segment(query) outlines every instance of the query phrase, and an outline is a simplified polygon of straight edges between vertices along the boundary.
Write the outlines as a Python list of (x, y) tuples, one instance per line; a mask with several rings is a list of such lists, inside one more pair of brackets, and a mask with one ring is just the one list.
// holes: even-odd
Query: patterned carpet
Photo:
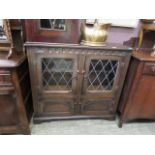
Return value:
[(118, 120), (114, 121), (102, 120), (98, 119), (94, 120), (94, 119), (89, 120), (75, 120), (55, 121), (38, 124), (35, 124), (31, 123), (31, 134), (34, 135), (154, 135), (155, 133), (155, 122), (139, 122), (125, 123), (123, 126), (123, 128), (118, 128)]

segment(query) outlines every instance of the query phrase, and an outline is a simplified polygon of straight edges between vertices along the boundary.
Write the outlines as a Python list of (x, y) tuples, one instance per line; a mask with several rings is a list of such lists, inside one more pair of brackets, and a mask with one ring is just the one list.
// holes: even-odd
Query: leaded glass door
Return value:
[(121, 75), (120, 72), (122, 68), (120, 64), (124, 63), (123, 62), (123, 57), (119, 56), (107, 55), (102, 56), (100, 55), (90, 55), (86, 57), (84, 69), (85, 73), (83, 79), (83, 85), (81, 103), (81, 113), (82, 115), (86, 115), (95, 116), (95, 115), (100, 116), (109, 117), (109, 114), (114, 114), (115, 112), (115, 105), (119, 91), (118, 92), (119, 87), (118, 86), (121, 81), (119, 77)]
[(114, 94), (117, 89), (119, 81), (119, 78), (118, 78), (120, 70), (120, 66), (122, 57), (116, 56), (103, 56), (91, 55), (86, 57), (85, 66), (85, 70), (83, 88), (83, 92), (81, 92), (85, 95), (89, 95), (93, 97), (92, 94), (95, 93), (97, 98), (102, 97), (114, 97)]
[(38, 77), (39, 89), (39, 90), (43, 96), (41, 97), (45, 97), (49, 95), (51, 97), (58, 97), (59, 100), (61, 95), (61, 97), (67, 97), (66, 95), (68, 94), (68, 98), (73, 98), (74, 94), (75, 96), (77, 91), (76, 88), (77, 83), (76, 85), (78, 79), (77, 75), (78, 65), (78, 56), (73, 54), (63, 54), (61, 53), (57, 54), (53, 52), (53, 53), (40, 54), (38, 57), (39, 60), (36, 60), (41, 64), (39, 65), (38, 65), (40, 72)]

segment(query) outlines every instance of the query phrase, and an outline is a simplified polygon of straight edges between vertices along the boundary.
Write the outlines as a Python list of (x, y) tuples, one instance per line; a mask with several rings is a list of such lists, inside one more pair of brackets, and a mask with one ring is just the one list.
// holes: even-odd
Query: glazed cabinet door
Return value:
[(76, 98), (77, 91), (78, 75), (77, 77), (78, 64), (79, 60), (78, 59), (78, 55), (77, 55), (73, 53), (66, 53), (65, 54), (66, 50), (60, 48), (54, 49), (49, 50), (45, 50), (41, 51), (39, 50), (35, 51), (33, 57), (35, 57), (35, 63), (34, 68), (36, 75), (34, 75), (35, 77), (35, 89), (37, 92), (36, 94), (38, 102), (36, 108), (37, 113), (55, 115), (73, 115), (75, 110)]
[(69, 97), (73, 97), (75, 95), (76, 91), (77, 70), (77, 59), (76, 55), (67, 55), (67, 56), (62, 54), (62, 55), (51, 54), (49, 55), (39, 55), (38, 58), (37, 63), (38, 61), (39, 65), (37, 65), (39, 72), (38, 78), (38, 82), (40, 87), (39, 90), (43, 96), (44, 97), (48, 96), (48, 94), (52, 94), (54, 96), (62, 94), (61, 95), (61, 97), (66, 97), (67, 94)]
[(86, 56), (84, 71), (83, 86), (82, 93), (81, 110), (82, 114), (97, 115), (104, 115), (109, 113), (109, 112), (113, 113), (115, 108), (115, 105), (114, 107), (116, 97), (118, 94), (119, 85), (121, 82), (121, 72), (123, 72), (124, 61), (122, 56), (112, 55), (108, 54), (110, 55), (90, 55)]

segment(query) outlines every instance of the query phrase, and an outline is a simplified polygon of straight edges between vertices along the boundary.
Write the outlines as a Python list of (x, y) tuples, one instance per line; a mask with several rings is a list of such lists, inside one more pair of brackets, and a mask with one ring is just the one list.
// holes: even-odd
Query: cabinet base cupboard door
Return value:
[(1, 93), (0, 98), (0, 126), (11, 126), (9, 125), (14, 126), (18, 123), (19, 120), (18, 119), (16, 105), (16, 100), (14, 95), (16, 94), (7, 93), (9, 94), (6, 93), (4, 94)]
[(30, 43), (30, 42), (26, 44), (28, 54), (29, 66), (31, 80), (33, 99), (34, 109), (35, 113), (34, 118), (34, 122), (46, 121), (50, 120), (61, 119), (91, 118), (105, 118), (110, 119), (115, 118), (117, 105), (119, 99), (131, 54), (131, 49), (125, 47), (113, 45), (111, 44), (104, 47), (91, 47), (79, 45), (57, 44), (35, 43)]
[(31, 92), (29, 75), (28, 68), (28, 64), (27, 60), (25, 56), (20, 54), (18, 55), (12, 55), (10, 59), (0, 58), (0, 134), (30, 134), (30, 131), (29, 124), (32, 114), (33, 109), (32, 106), (32, 97)]
[(149, 53), (144, 52), (140, 51), (141, 52), (134, 52), (132, 57), (131, 62), (127, 75), (125, 86), (124, 86), (120, 102), (119, 110), (121, 114), (120, 121), (120, 128), (124, 122), (143, 119), (150, 120), (154, 120), (155, 118), (155, 94), (154, 96), (155, 90), (155, 72), (154, 67), (155, 69), (155, 58), (151, 57)]

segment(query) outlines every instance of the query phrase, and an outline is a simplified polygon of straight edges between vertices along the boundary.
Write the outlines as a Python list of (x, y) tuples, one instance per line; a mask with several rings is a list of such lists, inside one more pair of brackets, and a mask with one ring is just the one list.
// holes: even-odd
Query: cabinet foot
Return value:
[(43, 122), (47, 122), (59, 120), (76, 120), (80, 119), (78, 120), (83, 119), (99, 119), (110, 120), (112, 121), (116, 119), (116, 116), (114, 115), (108, 114), (110, 115), (103, 115), (105, 116), (101, 115), (96, 116), (82, 115), (67, 116), (61, 116), (63, 117), (57, 116), (58, 117), (54, 116), (56, 117), (44, 116), (44, 117), (42, 116), (38, 117), (34, 116), (33, 121), (34, 124), (39, 124)]
[(118, 125), (119, 128), (122, 128), (123, 124), (123, 120), (120, 119)]
[(29, 127), (25, 127), (24, 129), (24, 127), (19, 130), (21, 130), (20, 133), (24, 135), (31, 135), (31, 132)]

